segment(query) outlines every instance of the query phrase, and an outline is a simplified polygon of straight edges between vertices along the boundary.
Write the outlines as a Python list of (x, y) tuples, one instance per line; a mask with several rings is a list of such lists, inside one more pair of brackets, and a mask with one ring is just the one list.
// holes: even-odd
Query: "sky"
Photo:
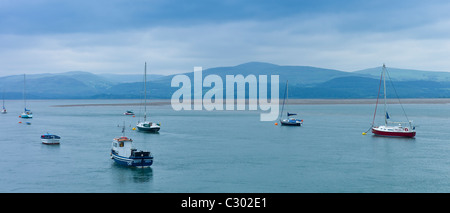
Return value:
[(308, 0), (220, 0), (76, 0), (0, 0), (0, 76), (21, 74), (54, 73), (73, 71), (85, 71), (93, 73), (141, 74), (147, 61), (147, 73), (164, 75), (191, 72), (196, 65), (205, 68), (235, 66), (244, 63), (257, 61), (281, 65), (310, 66), (348, 71), (353, 71), (380, 66), (384, 63), (389, 67), (435, 71), (450, 71), (450, 1), (423, 0)]

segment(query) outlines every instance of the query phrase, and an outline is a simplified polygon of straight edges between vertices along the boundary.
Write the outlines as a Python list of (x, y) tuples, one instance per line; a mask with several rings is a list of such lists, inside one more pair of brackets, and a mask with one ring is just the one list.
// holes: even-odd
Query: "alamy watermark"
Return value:
[[(273, 121), (277, 119), (279, 114), (279, 75), (270, 75), (270, 101), (268, 100), (267, 75), (259, 75), (258, 78), (254, 75), (250, 74), (245, 77), (241, 74), (235, 75), (226, 75), (225, 84), (223, 88), (224, 82), (220, 76), (214, 74), (208, 75), (203, 79), (202, 67), (194, 67), (193, 94), (192, 98), (192, 90), (191, 79), (186, 75), (181, 74), (173, 77), (171, 83), (171, 87), (181, 87), (173, 93), (171, 100), (171, 105), (173, 109), (178, 111), (183, 110), (224, 110), (224, 100), (225, 102), (225, 110), (246, 110), (246, 100), (248, 101), (248, 110), (258, 110), (265, 111), (260, 114), (260, 121)], [(212, 87), (203, 96), (203, 87), (208, 88)], [(246, 99), (246, 83), (249, 86), (248, 98)], [(224, 87), (225, 89), (225, 100), (224, 97)]]

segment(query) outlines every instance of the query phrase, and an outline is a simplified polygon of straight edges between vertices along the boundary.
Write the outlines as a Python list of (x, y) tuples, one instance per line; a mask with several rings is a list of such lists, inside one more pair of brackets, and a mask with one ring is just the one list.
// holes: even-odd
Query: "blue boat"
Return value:
[(296, 115), (298, 114), (287, 112), (287, 118), (285, 119), (281, 119), (285, 106), (286, 104), (287, 106), (288, 98), (288, 80), (286, 83), (285, 96), (283, 101), (282, 110), (280, 115), (280, 121), (281, 125), (286, 126), (302, 126), (303, 122), (303, 119), (299, 119), (291, 117)]
[[(135, 149), (132, 144), (133, 140), (130, 138), (123, 136), (122, 137), (114, 138), (112, 144), (111, 154), (111, 158), (118, 164), (125, 166), (132, 167), (145, 168), (150, 167), (153, 163), (153, 158), (152, 154), (148, 151), (144, 151)], [(122, 131), (124, 133), (124, 127)]]

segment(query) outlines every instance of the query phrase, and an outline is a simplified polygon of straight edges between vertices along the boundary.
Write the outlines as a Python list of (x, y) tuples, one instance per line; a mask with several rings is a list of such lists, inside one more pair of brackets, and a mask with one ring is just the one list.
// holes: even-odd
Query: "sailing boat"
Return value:
[(21, 115), (20, 117), (26, 119), (31, 119), (33, 116), (32, 112), (28, 109), (27, 110), (26, 103), (26, 82), (25, 73), (24, 75), (24, 89), (23, 93), (24, 101), (24, 111)]
[[(298, 114), (292, 113), (287, 112), (287, 118), (282, 120), (281, 118), (280, 119), (280, 121), (281, 125), (290, 126), (300, 126), (303, 124), (303, 120), (298, 119), (290, 117)], [(281, 114), (281, 116), (279, 117), (282, 117), (284, 109), (284, 105), (286, 104), (287, 106), (288, 98), (288, 80), (286, 83), (285, 96), (283, 102)]]
[[(384, 63), (383, 65), (382, 74), (381, 74), (379, 90), (377, 100), (374, 116), (372, 124), (372, 133), (377, 136), (401, 137), (413, 138), (416, 135), (415, 126), (413, 126), (412, 121), (409, 120), (402, 106), (400, 102), (400, 104), (403, 110), (405, 116), (408, 122), (396, 122), (390, 121), (389, 115), (387, 111), (386, 96), (386, 67)], [(384, 125), (374, 126), (375, 117), (377, 108), (381, 85), (381, 80), (383, 80), (384, 92), (384, 121), (385, 121)]]
[(144, 78), (144, 118), (143, 122), (139, 121), (138, 122), (136, 126), (137, 127), (139, 131), (156, 133), (157, 132), (160, 130), (160, 124), (154, 123), (155, 122), (146, 121), (147, 114), (146, 113), (146, 93), (147, 91), (146, 86), (147, 82), (146, 77), (146, 63), (145, 61)]
[(4, 94), (4, 90), (3, 93), (3, 101), (1, 113), (4, 114), (8, 113), (7, 112), (7, 111), (4, 104), (5, 103)]

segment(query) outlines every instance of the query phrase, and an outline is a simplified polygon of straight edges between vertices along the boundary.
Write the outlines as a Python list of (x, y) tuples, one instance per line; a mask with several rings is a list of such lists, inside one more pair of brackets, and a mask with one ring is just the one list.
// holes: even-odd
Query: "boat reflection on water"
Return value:
[(129, 168), (119, 165), (115, 163), (112, 163), (112, 170), (113, 174), (112, 175), (114, 182), (115, 183), (121, 184), (130, 183), (146, 183), (152, 181), (153, 177), (153, 170), (151, 167), (145, 168)]

